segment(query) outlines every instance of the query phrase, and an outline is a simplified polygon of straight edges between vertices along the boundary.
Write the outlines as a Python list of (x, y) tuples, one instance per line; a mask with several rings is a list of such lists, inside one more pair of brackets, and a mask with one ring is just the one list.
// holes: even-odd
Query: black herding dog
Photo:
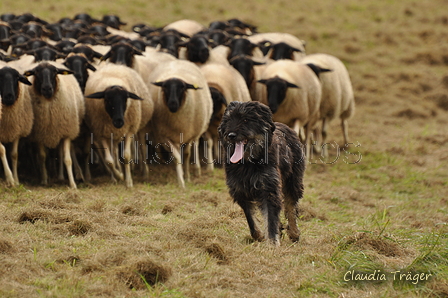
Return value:
[[(239, 204), (244, 211), (250, 230), (251, 236), (256, 240), (261, 241), (267, 237), (274, 245), (279, 245), (280, 223), (280, 212), (284, 205), (285, 216), (288, 222), (287, 233), (292, 241), (299, 241), (300, 232), (297, 226), (298, 208), (299, 199), (303, 198), (303, 178), (305, 167), (305, 159), (301, 144), (295, 132), (282, 123), (274, 123), (269, 107), (258, 102), (231, 102), (227, 108), (218, 129), (220, 140), (224, 148), (226, 180), (229, 191), (235, 202)], [(259, 207), (266, 220), (266, 237), (260, 231), (254, 221), (254, 207)]]

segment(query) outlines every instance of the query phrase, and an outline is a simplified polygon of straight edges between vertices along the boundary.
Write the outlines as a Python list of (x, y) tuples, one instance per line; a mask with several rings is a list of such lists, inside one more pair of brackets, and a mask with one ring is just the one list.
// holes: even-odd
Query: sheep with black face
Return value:
[(213, 112), (207, 132), (207, 135), (212, 138), (214, 149), (214, 158), (219, 159), (218, 153), (220, 153), (218, 139), (218, 128), (224, 113), (224, 111), (229, 104), (234, 101), (243, 102), (251, 101), (249, 91), (243, 78), (239, 72), (232, 67), (216, 63), (208, 64), (208, 63), (200, 68), (207, 82), (210, 89), (213, 101)]
[(257, 89), (256, 99), (261, 102), (269, 106), (273, 114), (274, 121), (284, 123), (293, 129), (300, 137), (302, 128), (305, 133), (303, 142), (306, 147), (306, 155), (309, 159), (311, 132), (319, 118), (319, 109), (322, 92), (320, 83), (317, 77), (309, 67), (301, 63), (290, 60), (278, 60), (267, 66), (261, 75)]
[[(179, 185), (184, 188), (185, 186), (183, 164), (185, 167), (185, 174), (187, 181), (189, 178), (189, 168), (190, 148), (189, 144), (194, 147), (195, 159), (195, 166), (198, 176), (200, 173), (200, 169), (198, 147), (199, 139), (207, 130), (212, 113), (212, 101), (207, 82), (200, 70), (194, 63), (183, 60), (175, 60), (170, 62), (159, 64), (153, 71), (150, 77), (153, 83), (150, 87), (150, 91), (155, 103), (154, 115), (149, 124), (150, 130), (154, 135), (155, 140), (161, 144), (169, 144), (176, 162), (176, 169)], [(209, 148), (208, 156), (212, 156), (211, 145)], [(186, 155), (184, 160), (182, 153)]]
[[(87, 82), (85, 91), (86, 97), (86, 123), (97, 142), (104, 148), (105, 159), (114, 177), (121, 180), (126, 179), (126, 187), (132, 187), (133, 185), (130, 164), (132, 161), (131, 148), (131, 144), (138, 131), (144, 127), (152, 117), (153, 111), (153, 102), (146, 86), (139, 74), (132, 69), (123, 65), (107, 64), (100, 68), (90, 76)], [(124, 139), (124, 158), (125, 178), (123, 175), (115, 161), (113, 148), (114, 148), (118, 148), (118, 144)], [(110, 148), (111, 142), (114, 147)]]
[[(317, 134), (321, 139), (321, 143), (323, 146), (323, 155), (326, 156), (328, 155), (326, 144), (327, 133), (329, 123), (336, 118), (340, 119), (344, 140), (344, 144), (348, 144), (348, 120), (355, 114), (355, 102), (353, 89), (348, 71), (342, 61), (336, 57), (325, 53), (316, 53), (304, 57), (300, 62), (306, 64), (314, 69), (317, 76), (320, 79), (322, 88), (322, 99), (320, 107), (320, 118), (322, 125), (317, 128)], [(321, 73), (323, 69), (326, 73)]]
[(35, 121), (33, 127), (30, 138), (38, 144), (42, 178), (42, 184), (48, 184), (48, 177), (45, 165), (46, 153), (45, 147), (50, 148), (56, 148), (62, 141), (63, 151), (63, 157), (67, 172), (71, 188), (76, 188), (72, 168), (72, 161), (70, 153), (71, 149), (71, 141), (78, 136), (85, 112), (84, 98), (81, 90), (73, 74), (73, 72), (67, 69), (61, 64), (54, 62), (43, 62), (38, 64), (32, 69), (25, 72), (25, 76), (32, 76), (32, 88), (30, 88), (30, 92), (32, 100)]
[[(0, 124), (0, 156), (2, 161), (7, 183), (12, 186), (19, 184), (17, 169), (18, 161), (18, 147), (20, 138), (28, 136), (32, 129), (34, 117), (30, 95), (26, 85), (31, 85), (27, 78), (20, 74), (16, 69), (6, 66), (0, 62), (0, 67), (5, 66), (0, 69), (0, 97), (1, 101), (0, 108), (0, 112), (2, 112)], [(6, 143), (12, 143), (11, 155), (12, 163), (12, 173), (7, 161), (5, 147), (2, 145)]]

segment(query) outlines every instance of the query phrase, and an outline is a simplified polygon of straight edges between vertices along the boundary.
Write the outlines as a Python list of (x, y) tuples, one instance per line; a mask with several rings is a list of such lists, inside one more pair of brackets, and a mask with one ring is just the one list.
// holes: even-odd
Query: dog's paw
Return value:
[(296, 242), (298, 242), (300, 238), (300, 232), (297, 228), (295, 229), (291, 229), (288, 225), (287, 231), (288, 235), (291, 240), (291, 241)]
[(256, 241), (257, 241), (261, 242), (265, 240), (265, 239), (261, 232), (257, 230), (252, 233), (251, 234), (252, 238)]

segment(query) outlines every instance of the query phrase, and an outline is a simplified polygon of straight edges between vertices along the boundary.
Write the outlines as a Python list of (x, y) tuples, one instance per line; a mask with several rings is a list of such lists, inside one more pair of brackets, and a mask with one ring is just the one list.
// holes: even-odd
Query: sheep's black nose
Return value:
[(123, 127), (124, 123), (124, 120), (120, 119), (115, 119), (117, 120), (113, 120), (113, 124), (116, 128), (120, 128)]
[(234, 140), (237, 136), (238, 135), (234, 132), (230, 132), (228, 135), (228, 138), (232, 140)]

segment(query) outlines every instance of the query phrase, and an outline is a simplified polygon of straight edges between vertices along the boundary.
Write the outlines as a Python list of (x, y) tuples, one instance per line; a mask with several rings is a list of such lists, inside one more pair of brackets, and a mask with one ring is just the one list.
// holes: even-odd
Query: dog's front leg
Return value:
[(241, 200), (237, 200), (238, 203), (241, 207), (242, 208), (247, 220), (252, 238), (257, 241), (263, 241), (264, 239), (263, 235), (262, 234), (258, 228), (254, 220), (254, 213), (253, 215), (254, 208), (253, 203), (247, 201), (247, 200), (243, 199)]
[(266, 224), (266, 230), (267, 228), (266, 235), (270, 242), (276, 246), (280, 245), (279, 233), (280, 229), (280, 220), (281, 204), (281, 200), (276, 196), (270, 193), (266, 195), (267, 199), (263, 200), (261, 206), (261, 210), (264, 216)]

